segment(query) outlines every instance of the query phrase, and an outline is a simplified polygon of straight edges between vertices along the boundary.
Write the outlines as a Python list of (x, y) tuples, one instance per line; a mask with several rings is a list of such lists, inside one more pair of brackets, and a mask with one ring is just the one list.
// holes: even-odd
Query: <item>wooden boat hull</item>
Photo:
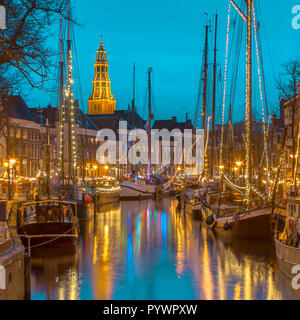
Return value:
[(300, 265), (300, 248), (297, 248), (285, 245), (279, 241), (274, 237), (275, 250), (279, 268), (285, 275), (291, 278), (295, 277), (296, 274), (292, 274), (292, 270), (295, 265)]
[(129, 186), (121, 186), (121, 190), (120, 197), (121, 200), (137, 200), (150, 199), (154, 199), (155, 197), (155, 190), (153, 193), (150, 189), (149, 192), (136, 189)]
[(272, 239), (272, 231), (271, 222), (272, 212), (272, 208), (267, 208), (255, 210), (250, 212), (239, 215), (239, 218), (235, 219), (234, 216), (225, 217), (221, 218), (217, 218), (213, 226), (209, 226), (206, 222), (206, 218), (207, 216), (204, 212), (203, 207), (201, 208), (202, 214), (202, 219), (203, 223), (208, 229), (212, 229), (217, 236), (222, 238), (225, 242), (229, 243), (237, 239), (247, 239), (268, 240)]
[(50, 247), (72, 245), (76, 244), (78, 236), (78, 232), (76, 224), (72, 222), (58, 222), (36, 222), (25, 224), (18, 228), (18, 232), (21, 238), (23, 245), (28, 249), (29, 241), (27, 236), (31, 236), (30, 241), (30, 247), (34, 248), (35, 246), (42, 247), (40, 246)]
[(160, 196), (166, 195), (169, 193), (170, 183), (168, 180), (166, 183), (159, 185), (149, 185), (131, 182), (124, 182), (120, 184), (121, 188), (120, 199), (123, 200), (133, 200), (154, 199)]

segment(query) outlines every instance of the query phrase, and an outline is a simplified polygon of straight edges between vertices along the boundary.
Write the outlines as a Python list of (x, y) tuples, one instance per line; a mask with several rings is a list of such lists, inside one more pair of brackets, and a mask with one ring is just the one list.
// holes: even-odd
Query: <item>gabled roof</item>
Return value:
[(8, 96), (4, 101), (0, 101), (4, 109), (3, 114), (6, 117), (36, 122), (36, 120), (34, 116), (31, 112), (29, 108), (23, 99), (20, 95), (16, 96)]

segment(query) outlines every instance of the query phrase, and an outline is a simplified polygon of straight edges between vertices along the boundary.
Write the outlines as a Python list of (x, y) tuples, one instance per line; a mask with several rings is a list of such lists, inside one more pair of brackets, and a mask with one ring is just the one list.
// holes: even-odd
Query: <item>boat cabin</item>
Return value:
[(298, 196), (296, 197), (289, 197), (287, 203), (287, 214), (289, 217), (298, 218), (300, 217), (300, 197)]

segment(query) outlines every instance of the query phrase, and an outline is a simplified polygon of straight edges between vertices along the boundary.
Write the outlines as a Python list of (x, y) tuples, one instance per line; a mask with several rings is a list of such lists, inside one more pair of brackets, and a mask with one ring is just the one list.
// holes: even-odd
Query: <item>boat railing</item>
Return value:
[(24, 208), (27, 207), (33, 206), (41, 204), (50, 204), (48, 205), (54, 204), (65, 205), (69, 205), (74, 206), (74, 210), (75, 209), (73, 213), (74, 216), (77, 217), (77, 203), (73, 201), (58, 200), (52, 199), (50, 200), (43, 200), (28, 202), (24, 202), (22, 205)]

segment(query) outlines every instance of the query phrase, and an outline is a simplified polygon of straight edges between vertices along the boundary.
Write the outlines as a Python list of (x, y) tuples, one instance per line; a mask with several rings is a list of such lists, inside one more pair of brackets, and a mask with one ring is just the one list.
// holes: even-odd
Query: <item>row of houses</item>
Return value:
[[(50, 149), (51, 171), (54, 175), (57, 158), (57, 122), (58, 120), (57, 109), (49, 105), (45, 108), (29, 108), (21, 96), (9, 96), (6, 101), (2, 102), (3, 109), (0, 116), (2, 124), (0, 130), (2, 130), (0, 140), (0, 177), (5, 178), (7, 174), (6, 173), (5, 163), (14, 158), (14, 176), (29, 179), (35, 178), (41, 173), (45, 172), (45, 162), (46, 148), (49, 137), (51, 147)], [(98, 131), (104, 128), (113, 130), (118, 136), (119, 121), (126, 121), (128, 130), (132, 129), (132, 110), (117, 110), (112, 114), (84, 114), (78, 106), (78, 102), (76, 101), (77, 118), (78, 126), (77, 130), (78, 152), (81, 160), (78, 169), (78, 176), (95, 176), (107, 174), (106, 169), (98, 164), (96, 158), (96, 153), (100, 143), (96, 139)], [(153, 129), (161, 129), (165, 128), (171, 130), (175, 128), (179, 129), (183, 132), (184, 129), (193, 129), (191, 121), (180, 122), (174, 117), (169, 120), (156, 120), (153, 124)], [(139, 114), (135, 111), (134, 120), (135, 128), (143, 129), (147, 129), (147, 121), (142, 119)], [(123, 173), (128, 169), (124, 165), (116, 166), (110, 167), (110, 174)], [(117, 162), (119, 158), (119, 154), (117, 154)]]

